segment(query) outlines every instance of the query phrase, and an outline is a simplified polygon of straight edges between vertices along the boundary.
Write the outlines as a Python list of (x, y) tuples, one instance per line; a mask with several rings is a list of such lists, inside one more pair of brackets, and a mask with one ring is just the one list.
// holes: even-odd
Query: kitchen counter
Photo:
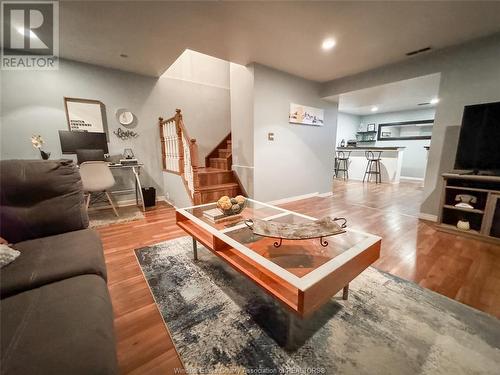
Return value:
[(367, 147), (361, 146), (358, 146), (354, 147), (337, 147), (337, 150), (341, 151), (348, 150), (361, 150), (365, 151), (369, 150), (380, 151), (388, 150), (386, 151), (394, 151), (403, 150), (407, 147), (373, 147), (365, 146)]
[[(366, 151), (381, 152), (380, 160), (381, 172), (381, 178), (383, 183), (399, 183), (401, 174), (402, 164), (405, 147), (380, 147), (359, 146), (355, 147), (337, 147), (336, 151), (350, 152), (348, 167), (349, 171), (349, 178), (355, 180), (362, 180), (368, 163), (365, 153)], [(342, 172), (339, 172), (340, 178), (342, 178)], [(374, 175), (371, 175), (372, 179), (374, 180)]]

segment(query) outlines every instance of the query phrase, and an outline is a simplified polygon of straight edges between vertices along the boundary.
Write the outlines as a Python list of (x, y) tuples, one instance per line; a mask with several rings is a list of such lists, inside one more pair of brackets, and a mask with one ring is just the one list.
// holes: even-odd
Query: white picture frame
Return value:
[(107, 137), (107, 127), (104, 104), (100, 101), (96, 100), (85, 99), (64, 97), (64, 102), (68, 127), (69, 131), (79, 131), (105, 133)]
[(290, 103), (289, 119), (289, 123), (294, 124), (301, 125), (324, 126), (324, 109), (312, 107), (307, 106), (293, 103)]

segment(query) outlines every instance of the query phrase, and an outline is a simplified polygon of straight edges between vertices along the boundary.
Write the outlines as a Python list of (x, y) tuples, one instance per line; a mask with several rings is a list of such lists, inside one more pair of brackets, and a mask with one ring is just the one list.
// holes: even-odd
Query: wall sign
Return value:
[(324, 110), (319, 108), (310, 107), (298, 104), (290, 103), (289, 123), (305, 125), (324, 126)]
[(105, 114), (105, 108), (103, 103), (97, 100), (82, 99), (65, 97), (64, 101), (68, 126), (70, 131), (81, 131), (105, 133), (107, 134), (107, 126)]

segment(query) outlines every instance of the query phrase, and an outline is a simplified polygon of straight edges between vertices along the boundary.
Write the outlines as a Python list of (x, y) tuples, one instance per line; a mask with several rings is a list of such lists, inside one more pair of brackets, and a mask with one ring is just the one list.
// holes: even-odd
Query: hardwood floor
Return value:
[[(350, 227), (373, 233), (382, 237), (381, 257), (374, 265), (379, 268), (500, 318), (500, 246), (461, 237), (435, 230), (433, 223), (419, 220), (417, 216), (423, 192), (416, 183), (403, 182), (398, 185), (382, 184), (368, 184), (335, 180), (333, 187), (334, 197), (322, 198), (318, 197), (284, 204), (283, 207), (316, 217), (331, 215), (348, 217)], [(133, 250), (145, 246), (185, 235), (175, 224), (175, 209), (165, 204), (160, 204), (154, 209), (145, 213), (145, 219), (128, 223), (112, 225), (98, 229), (102, 237), (109, 278), (108, 284), (114, 308), (119, 365), (123, 374), (172, 374), (181, 364), (172, 342), (137, 263)]]
[(185, 235), (183, 231), (177, 228), (175, 221), (175, 209), (167, 204), (160, 204), (154, 209), (145, 213), (145, 219), (122, 224), (111, 225), (106, 227), (98, 228), (102, 238), (106, 263), (108, 271), (108, 285), (113, 305), (115, 317), (115, 330), (117, 341), (117, 352), (120, 371), (124, 374), (173, 374), (175, 368), (181, 368), (182, 366), (178, 356), (135, 257), (134, 249), (146, 246)]

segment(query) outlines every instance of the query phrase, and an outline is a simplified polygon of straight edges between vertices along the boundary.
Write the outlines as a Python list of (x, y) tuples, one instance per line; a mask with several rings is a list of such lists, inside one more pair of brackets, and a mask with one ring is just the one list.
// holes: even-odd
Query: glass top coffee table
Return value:
[(324, 247), (318, 239), (296, 240), (284, 240), (280, 248), (273, 245), (276, 239), (257, 235), (243, 222), (247, 219), (255, 219), (270, 220), (283, 223), (306, 223), (318, 219), (247, 198), (247, 204), (240, 217), (230, 221), (215, 223), (204, 216), (203, 212), (215, 208), (215, 203), (200, 205), (176, 210), (177, 225), (189, 234), (193, 239), (194, 258), (197, 259), (197, 242), (199, 242), (238, 271), (245, 275), (267, 292), (301, 317), (305, 317), (319, 308), (343, 288), (343, 298), (347, 299), (349, 282), (380, 257), (381, 237), (347, 228), (346, 232), (325, 238), (329, 244)]

